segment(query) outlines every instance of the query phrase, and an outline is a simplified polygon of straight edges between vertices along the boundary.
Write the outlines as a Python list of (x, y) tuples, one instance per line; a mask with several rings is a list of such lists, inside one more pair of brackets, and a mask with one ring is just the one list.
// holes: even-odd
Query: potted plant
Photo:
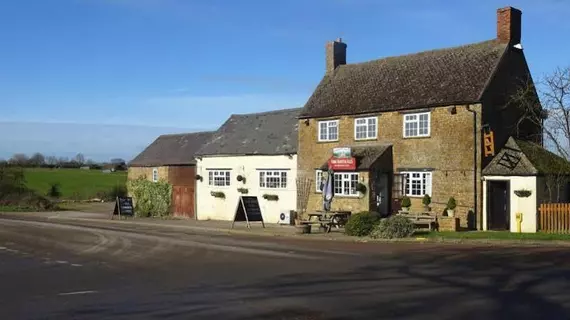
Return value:
[(239, 175), (236, 177), (237, 181), (245, 183), (246, 182), (246, 178), (243, 176), (241, 175)]
[(429, 206), (431, 203), (431, 199), (430, 195), (426, 194), (425, 194), (422, 200), (422, 202), (424, 206), (424, 211), (427, 212), (431, 211), (431, 208)]
[(408, 212), (410, 207), (411, 207), (411, 201), (409, 197), (408, 196), (404, 196), (402, 199), (401, 204), (403, 213), (404, 212)]
[(456, 201), (454, 198), (455, 197), (450, 197), (447, 204), (447, 215), (450, 217), (454, 217), (454, 210), (456, 207), (457, 206)]
[(296, 233), (299, 234), (306, 234), (310, 233), (311, 229), (311, 225), (309, 224), (303, 224), (302, 221), (302, 217), (300, 213), (299, 212), (292, 211), (292, 213), (294, 212), (294, 221), (296, 229)]

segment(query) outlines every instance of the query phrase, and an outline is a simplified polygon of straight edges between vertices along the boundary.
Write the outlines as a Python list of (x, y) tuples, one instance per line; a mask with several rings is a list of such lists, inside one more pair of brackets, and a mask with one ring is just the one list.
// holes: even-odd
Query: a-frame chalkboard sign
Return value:
[(111, 216), (111, 219), (113, 219), (114, 215), (119, 215), (119, 220), (121, 216), (134, 216), (134, 210), (133, 201), (132, 197), (116, 197), (115, 205), (114, 210)]
[(264, 229), (265, 227), (258, 199), (256, 196), (240, 196), (237, 204), (233, 222), (232, 223), (232, 229), (234, 226), (235, 222), (241, 222), (245, 221), (247, 223), (247, 227), (250, 228), (250, 222), (261, 222)]

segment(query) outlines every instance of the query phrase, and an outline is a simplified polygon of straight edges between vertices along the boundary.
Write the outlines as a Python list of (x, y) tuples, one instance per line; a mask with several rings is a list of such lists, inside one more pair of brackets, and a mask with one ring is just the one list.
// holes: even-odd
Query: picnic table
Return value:
[(333, 227), (337, 228), (344, 227), (347, 221), (351, 214), (351, 211), (316, 211), (308, 214), (308, 220), (303, 222), (305, 224), (318, 224), (326, 230), (326, 233), (329, 233)]

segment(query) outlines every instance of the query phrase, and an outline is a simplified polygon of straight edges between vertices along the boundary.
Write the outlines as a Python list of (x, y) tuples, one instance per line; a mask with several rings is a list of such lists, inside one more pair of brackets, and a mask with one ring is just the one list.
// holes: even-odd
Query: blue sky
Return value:
[(161, 133), (215, 129), (232, 113), (245, 113), (302, 106), (324, 73), (324, 43), (341, 36), (348, 45), (348, 63), (490, 39), (495, 37), (496, 9), (508, 5), (523, 9), (523, 44), (531, 70), (536, 78), (558, 66), (570, 64), (568, 60), (569, 44), (565, 40), (570, 31), (570, 1), (560, 0), (465, 1), (445, 0), (289, 0), (277, 1), (255, 0), (23, 0), (13, 1), (3, 0), (0, 4), (0, 155), (5, 158), (16, 152), (40, 152), (65, 155), (81, 152), (99, 160), (115, 155), (130, 159)]

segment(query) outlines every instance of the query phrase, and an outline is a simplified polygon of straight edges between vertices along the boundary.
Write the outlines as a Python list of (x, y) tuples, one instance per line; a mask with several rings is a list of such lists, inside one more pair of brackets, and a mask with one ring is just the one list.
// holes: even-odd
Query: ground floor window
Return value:
[(209, 180), (209, 185), (212, 186), (230, 186), (230, 171), (228, 170), (209, 170), (208, 173)]
[(405, 179), (404, 185), (405, 189), (405, 193), (407, 196), (418, 197), (424, 196), (425, 194), (432, 195), (432, 172), (402, 172), (402, 174)]
[[(352, 172), (346, 173), (338, 172), (334, 174), (334, 194), (344, 196), (358, 196), (357, 186), (359, 179), (359, 173)], [(316, 182), (317, 192), (322, 192), (324, 182), (322, 172), (321, 170), (317, 170), (316, 175)]]
[(281, 170), (272, 170), (268, 171), (259, 171), (259, 184), (260, 188), (264, 188), (285, 189), (287, 186), (287, 171)]

